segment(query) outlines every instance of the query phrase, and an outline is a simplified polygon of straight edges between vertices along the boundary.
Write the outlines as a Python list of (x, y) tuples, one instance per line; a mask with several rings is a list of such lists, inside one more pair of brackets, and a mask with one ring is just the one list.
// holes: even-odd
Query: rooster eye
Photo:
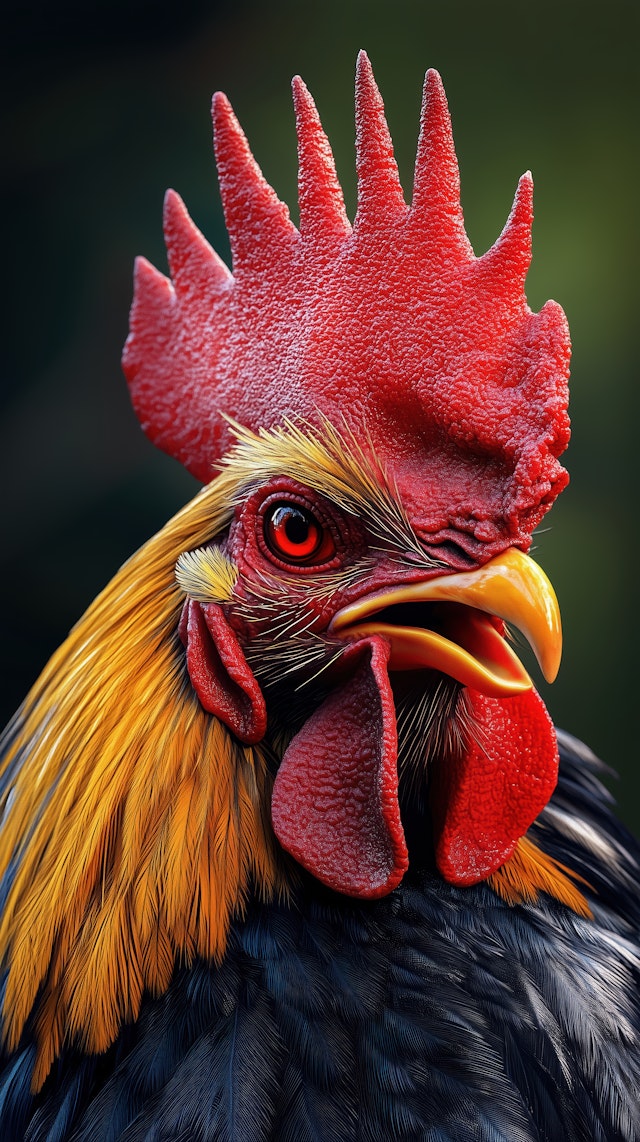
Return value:
[(264, 517), (264, 533), (267, 546), (279, 558), (291, 563), (300, 564), (321, 563), (332, 557), (335, 552), (335, 546), (331, 534), (316, 518), (311, 512), (301, 506), (289, 503), (276, 503), (271, 506)]

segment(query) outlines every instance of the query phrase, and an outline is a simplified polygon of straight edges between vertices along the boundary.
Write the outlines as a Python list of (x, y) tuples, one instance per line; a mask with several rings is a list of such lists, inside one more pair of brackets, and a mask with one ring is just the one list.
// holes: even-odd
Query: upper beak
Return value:
[[(494, 619), (501, 619), (517, 627), (531, 644), (546, 680), (551, 683), (557, 675), (561, 657), (562, 641), (560, 614), (556, 595), (546, 575), (532, 559), (513, 547), (476, 570), (439, 576), (423, 582), (393, 587), (362, 598), (338, 611), (328, 631), (352, 638), (381, 634), (391, 643), (390, 669), (399, 670), (426, 668), (436, 669), (490, 696), (502, 697), (526, 691), (533, 686), (529, 675), (501, 634)], [(381, 616), (380, 612), (392, 606), (421, 603), (437, 604), (426, 609), (425, 625), (399, 625), (393, 621), (393, 614)]]

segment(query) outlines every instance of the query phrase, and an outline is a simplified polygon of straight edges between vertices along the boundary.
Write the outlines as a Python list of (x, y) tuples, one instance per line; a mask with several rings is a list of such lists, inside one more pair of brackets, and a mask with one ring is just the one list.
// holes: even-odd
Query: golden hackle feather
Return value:
[(0, 876), (16, 866), (0, 928), (0, 958), (8, 974), (3, 1014), (5, 1046), (15, 1050), (36, 1001), (35, 1024), (39, 1047), (33, 1086), (39, 1087), (64, 1043), (78, 1041), (86, 1051), (105, 1051), (123, 1023), (136, 1018), (145, 989), (158, 995), (168, 987), (175, 963), (223, 957), (231, 917), (240, 913), (251, 890), (267, 898), (286, 892), (286, 879), (267, 815), (272, 781), (263, 749), (239, 744), (219, 721), (203, 710), (186, 677), (183, 651), (176, 632), (184, 597), (174, 578), (175, 562), (184, 550), (206, 544), (227, 525), (239, 484), (238, 474), (228, 467), (125, 565), (87, 611), (49, 663), (10, 726), (2, 771), (5, 787), (0, 848)]
[(551, 896), (579, 915), (588, 918), (592, 918), (592, 912), (585, 897), (573, 881), (586, 882), (577, 874), (541, 850), (527, 835), (518, 840), (513, 856), (487, 879), (487, 884), (509, 904), (535, 903), (541, 891)]

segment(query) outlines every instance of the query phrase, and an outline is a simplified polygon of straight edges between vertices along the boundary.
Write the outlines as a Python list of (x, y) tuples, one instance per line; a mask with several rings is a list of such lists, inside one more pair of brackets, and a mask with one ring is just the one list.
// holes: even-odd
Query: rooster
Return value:
[(358, 208), (350, 227), (326, 137), (309, 93), (297, 77), (293, 84), (299, 151), (299, 228), (262, 176), (225, 96), (214, 99), (216, 154), (233, 259), (233, 277), (169, 191), (164, 217), (171, 281), (140, 259), (124, 367), (145, 433), (204, 482), (204, 489), (120, 570), (55, 654), (5, 733), (1, 774), (2, 1139), (263, 1142), (632, 1140), (640, 1138), (639, 851), (612, 816), (598, 760), (578, 741), (556, 731), (508, 637), (513, 625), (529, 640), (548, 680), (558, 671), (561, 638), (557, 601), (545, 574), (527, 555), (533, 531), (568, 479), (558, 459), (567, 443), (568, 332), (562, 310), (551, 301), (534, 315), (525, 300), (532, 217), (532, 178), (522, 177), (507, 225), (490, 251), (476, 259), (465, 234), (448, 110), (437, 72), (427, 72), (411, 208), (404, 201), (380, 97), (366, 55), (359, 56), (356, 85)]

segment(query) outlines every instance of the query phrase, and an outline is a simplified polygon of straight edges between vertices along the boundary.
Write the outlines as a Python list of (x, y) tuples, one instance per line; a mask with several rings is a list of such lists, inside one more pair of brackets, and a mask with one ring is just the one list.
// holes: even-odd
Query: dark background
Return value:
[(617, 791), (623, 817), (640, 830), (640, 779), (637, 762), (636, 576), (638, 435), (637, 354), (639, 4), (536, 3), (325, 0), (324, 4), (132, 0), (62, 0), (58, 3), (12, 0), (3, 16), (3, 155), (6, 165), (1, 223), (6, 358), (2, 374), (2, 530), (2, 711), (7, 717), (83, 608), (127, 556), (192, 494), (196, 483), (145, 440), (130, 409), (118, 361), (126, 332), (133, 256), (140, 252), (165, 269), (160, 213), (165, 186), (174, 185), (217, 250), (227, 257), (210, 142), (209, 103), (216, 87), (227, 91), (268, 179), (291, 205), (295, 202), (295, 139), (288, 81), (297, 70), (307, 79), (331, 139), (351, 210), (354, 199), (352, 74), (358, 47), (368, 49), (385, 102), (405, 188), (410, 189), (423, 72), (430, 64), (441, 70), (448, 93), (460, 161), (468, 232), (478, 254), (495, 240), (506, 218), (519, 173), (531, 167), (536, 183), (535, 261), (528, 280), (529, 303), (536, 310), (553, 295), (567, 310), (574, 339), (572, 406), (574, 437), (567, 459), (573, 482), (537, 536), (537, 556), (557, 586), (565, 622), (565, 657), (559, 681), (541, 691), (556, 721), (586, 740), (624, 775)]

